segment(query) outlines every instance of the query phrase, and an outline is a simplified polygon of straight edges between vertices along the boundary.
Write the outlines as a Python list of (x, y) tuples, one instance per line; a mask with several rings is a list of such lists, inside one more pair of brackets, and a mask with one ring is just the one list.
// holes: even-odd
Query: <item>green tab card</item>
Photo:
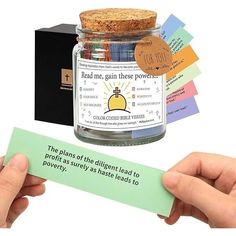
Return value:
[(37, 176), (70, 186), (111, 199), (117, 201), (153, 212), (165, 216), (169, 216), (173, 204), (174, 198), (162, 185), (161, 179), (164, 172), (160, 170), (124, 160), (113, 157), (74, 145), (51, 138), (17, 128), (15, 128), (13, 132), (5, 159), (5, 165), (13, 155), (17, 153), (23, 153), (29, 158), (29, 173), (33, 175)]

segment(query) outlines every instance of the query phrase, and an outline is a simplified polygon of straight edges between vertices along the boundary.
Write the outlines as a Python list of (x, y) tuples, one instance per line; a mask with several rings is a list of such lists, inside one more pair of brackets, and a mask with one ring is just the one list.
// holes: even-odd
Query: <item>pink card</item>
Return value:
[(198, 93), (196, 89), (195, 85), (193, 81), (190, 81), (184, 86), (172, 93), (168, 96), (167, 97), (167, 103), (168, 105), (172, 103), (180, 101), (193, 96), (197, 95)]

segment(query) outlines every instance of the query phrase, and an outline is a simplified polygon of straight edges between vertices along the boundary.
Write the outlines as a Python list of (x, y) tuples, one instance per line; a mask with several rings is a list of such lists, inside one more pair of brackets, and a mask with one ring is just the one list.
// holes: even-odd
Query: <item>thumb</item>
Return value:
[(173, 171), (168, 171), (163, 176), (163, 184), (167, 189), (170, 192), (183, 202), (191, 205), (197, 208), (201, 211), (210, 219), (217, 219), (222, 217), (222, 210), (232, 209), (230, 205), (232, 203), (231, 198), (227, 195), (219, 191), (210, 185), (203, 181), (198, 178)]
[(0, 226), (4, 224), (6, 220), (8, 213), (10, 207), (17, 194), (18, 194), (24, 182), (27, 172), (28, 167), (28, 163), (27, 159), (24, 155), (18, 154), (14, 156), (2, 170), (0, 173), (0, 213), (1, 211), (0, 218)]

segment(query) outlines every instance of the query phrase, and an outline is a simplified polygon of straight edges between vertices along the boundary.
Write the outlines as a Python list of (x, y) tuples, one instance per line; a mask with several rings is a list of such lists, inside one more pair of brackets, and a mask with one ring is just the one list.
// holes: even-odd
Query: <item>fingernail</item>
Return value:
[(26, 156), (25, 156), (21, 154), (15, 154), (17, 155), (13, 156), (13, 158), (9, 161), (8, 166), (16, 169), (22, 172), (25, 172), (28, 166), (28, 162)]
[(178, 172), (174, 171), (168, 171), (170, 172), (166, 172), (163, 176), (163, 183), (166, 188), (171, 189), (175, 188), (176, 187), (181, 176), (182, 175)]
[(161, 219), (166, 219), (167, 217), (160, 215), (157, 214), (157, 216)]

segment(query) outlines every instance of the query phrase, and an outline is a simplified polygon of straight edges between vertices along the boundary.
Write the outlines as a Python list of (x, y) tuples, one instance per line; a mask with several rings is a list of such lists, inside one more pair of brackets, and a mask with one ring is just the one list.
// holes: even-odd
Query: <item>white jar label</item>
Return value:
[(77, 93), (76, 100), (78, 114), (77, 115), (77, 125), (97, 130), (114, 131), (129, 131), (150, 128), (164, 124), (165, 120), (165, 78), (162, 76), (154, 76), (146, 74), (141, 70), (139, 68), (136, 62), (110, 62), (96, 61), (78, 58), (77, 60), (76, 85)]

